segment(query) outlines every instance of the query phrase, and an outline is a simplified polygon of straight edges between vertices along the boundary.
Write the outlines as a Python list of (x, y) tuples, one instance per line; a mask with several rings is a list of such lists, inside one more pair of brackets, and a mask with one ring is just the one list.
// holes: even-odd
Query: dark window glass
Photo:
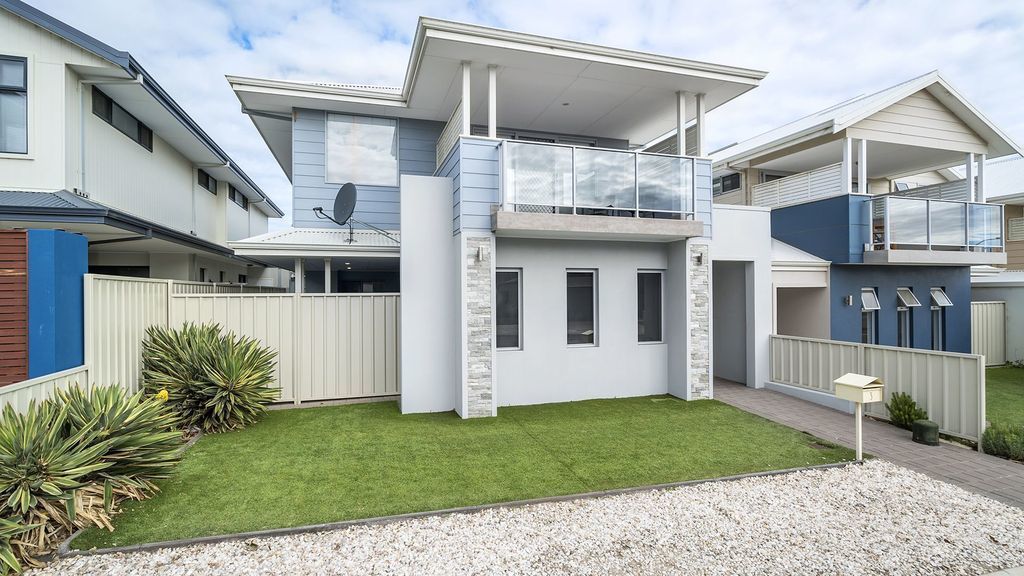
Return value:
[(19, 57), (0, 56), (0, 153), (28, 154), (28, 136), (27, 67), (27, 60)]
[(877, 344), (877, 314), (876, 310), (862, 310), (862, 323), (861, 342), (867, 344)]
[(662, 340), (662, 274), (658, 272), (640, 272), (637, 276), (638, 281), (637, 296), (638, 328), (638, 342), (658, 342)]
[(152, 152), (153, 140), (153, 135), (151, 130), (96, 87), (94, 85), (92, 94), (93, 98), (93, 113), (146, 149)]
[(241, 284), (246, 284), (247, 282), (247, 275), (243, 274), (239, 274), (238, 277), (238, 283)]
[(521, 273), (517, 270), (497, 270), (495, 275), (496, 285), (496, 348), (520, 348), (521, 326)]
[(596, 344), (596, 271), (569, 271), (567, 275), (567, 343), (571, 345), (590, 344)]
[(245, 210), (248, 210), (249, 203), (247, 197), (243, 193), (233, 186), (229, 186), (229, 196), (230, 200)]
[(943, 351), (945, 347), (945, 308), (934, 305), (931, 309), (931, 317), (932, 323), (931, 327), (932, 337), (932, 349), (938, 351)]
[(897, 313), (897, 346), (902, 347), (912, 347), (912, 311), (908, 308), (898, 308)]
[(198, 172), (198, 184), (212, 193), (217, 194), (217, 180), (215, 179), (206, 172), (200, 169)]

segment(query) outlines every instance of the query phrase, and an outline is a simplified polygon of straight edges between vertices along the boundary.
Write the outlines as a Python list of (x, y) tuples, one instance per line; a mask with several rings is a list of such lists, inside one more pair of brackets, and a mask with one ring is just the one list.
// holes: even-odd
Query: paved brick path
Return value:
[[(1024, 508), (1024, 464), (982, 454), (964, 447), (943, 443), (935, 448), (913, 443), (910, 432), (882, 422), (866, 419), (864, 423), (864, 448), (865, 452), (935, 478), (1020, 508)], [(716, 378), (714, 392), (716, 399), (741, 409), (848, 447), (854, 447), (854, 421), (851, 415), (783, 394), (765, 389), (757, 390)]]

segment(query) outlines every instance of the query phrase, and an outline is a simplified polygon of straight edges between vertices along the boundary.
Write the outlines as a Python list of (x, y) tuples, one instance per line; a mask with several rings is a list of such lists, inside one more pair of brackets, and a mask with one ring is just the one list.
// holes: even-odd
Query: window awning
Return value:
[(916, 307), (921, 306), (921, 304), (910, 288), (902, 287), (897, 288), (897, 297), (899, 302), (899, 306), (904, 307)]
[(875, 288), (863, 288), (861, 293), (862, 305), (862, 309), (866, 311), (878, 310), (880, 309), (880, 305)]
[(949, 307), (954, 305), (942, 288), (935, 287), (930, 290), (931, 296), (931, 302), (932, 306), (943, 307)]

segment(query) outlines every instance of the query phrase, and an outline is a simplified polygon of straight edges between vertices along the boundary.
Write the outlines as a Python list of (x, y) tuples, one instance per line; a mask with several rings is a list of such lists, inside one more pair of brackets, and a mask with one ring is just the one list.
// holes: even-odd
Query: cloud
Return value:
[(119, 49), (130, 51), (239, 164), (288, 213), (291, 205), (290, 185), (228, 87), (224, 74), (293, 79), (401, 85), (418, 15), (432, 16), (769, 71), (762, 86), (708, 115), (709, 150), (738, 141), (833, 104), (937, 69), (993, 122), (1019, 142), (1024, 142), (1024, 106), (1018, 104), (1024, 85), (1024, 2), (962, 2), (931, 0), (798, 2), (790, 0), (755, 2), (732, 0), (701, 2), (594, 0), (583, 2), (539, 0), (494, 3), (434, 0), (385, 2), (369, 1), (180, 0), (175, 2), (95, 0), (88, 2), (44, 0), (33, 3), (39, 8)]

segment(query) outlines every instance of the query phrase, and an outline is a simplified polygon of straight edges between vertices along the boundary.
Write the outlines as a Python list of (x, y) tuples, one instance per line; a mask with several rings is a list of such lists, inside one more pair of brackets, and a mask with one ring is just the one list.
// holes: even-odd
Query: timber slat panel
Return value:
[(28, 351), (27, 331), (27, 233), (21, 230), (0, 230), (0, 386), (27, 380)]

